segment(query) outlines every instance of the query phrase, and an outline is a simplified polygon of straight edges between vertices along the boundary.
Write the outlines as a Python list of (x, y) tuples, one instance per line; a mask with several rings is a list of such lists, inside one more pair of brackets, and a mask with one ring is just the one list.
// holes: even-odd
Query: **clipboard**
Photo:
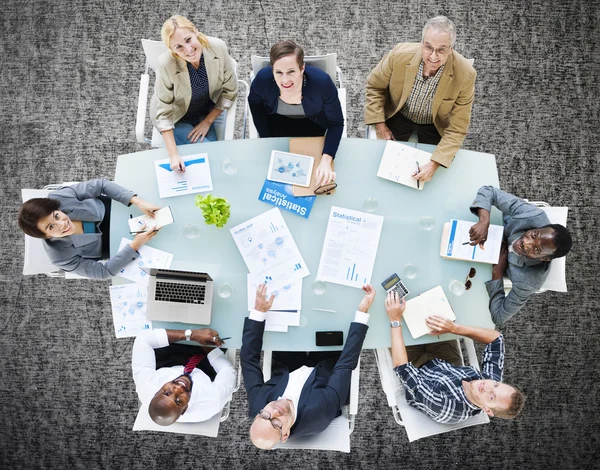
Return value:
[[(316, 170), (321, 161), (325, 137), (308, 137), (290, 138), (289, 145), (290, 149), (290, 153), (305, 155), (310, 156), (314, 158), (314, 163), (312, 171), (311, 182), (310, 187), (292, 186), (292, 192), (295, 197), (315, 196), (315, 189), (317, 188), (316, 179)], [(332, 169), (335, 170), (335, 160), (332, 160)], [(335, 193), (335, 189), (333, 189), (327, 193), (327, 195)]]

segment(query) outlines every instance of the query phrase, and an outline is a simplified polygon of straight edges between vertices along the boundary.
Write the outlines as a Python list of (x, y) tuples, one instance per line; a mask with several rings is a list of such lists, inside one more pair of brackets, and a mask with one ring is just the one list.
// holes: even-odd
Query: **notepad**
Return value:
[(153, 230), (157, 227), (161, 228), (174, 222), (172, 212), (170, 206), (166, 206), (154, 212), (154, 217), (151, 217), (145, 214), (134, 218), (130, 218), (128, 222), (130, 231), (132, 233), (138, 233)]
[(431, 331), (424, 321), (429, 315), (436, 315), (445, 317), (453, 321), (457, 319), (441, 286), (437, 286), (406, 302), (406, 306), (403, 317), (413, 338), (417, 338), (427, 334)]
[(477, 222), (452, 219), (451, 221), (445, 224), (443, 229), (440, 247), (440, 254), (443, 258), (495, 264), (498, 262), (500, 253), (503, 235), (503, 227), (498, 225), (490, 225), (488, 231), (487, 239), (482, 249), (479, 245), (473, 246), (470, 245), (470, 239), (469, 230)]
[(424, 187), (425, 183), (421, 181), (418, 185), (416, 180), (413, 176), (421, 167), (430, 162), (431, 157), (431, 153), (394, 141), (387, 141), (377, 174), (377, 176), (421, 191)]

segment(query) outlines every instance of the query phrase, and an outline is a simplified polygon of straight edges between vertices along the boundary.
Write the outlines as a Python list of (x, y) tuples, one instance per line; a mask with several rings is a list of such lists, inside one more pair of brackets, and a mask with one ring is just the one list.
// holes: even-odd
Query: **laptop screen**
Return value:
[(174, 270), (158, 268), (152, 268), (140, 267), (144, 272), (151, 276), (154, 276), (158, 278), (164, 278), (182, 280), (187, 280), (201, 282), (205, 282), (212, 281), (212, 279), (207, 273), (203, 273), (188, 271)]

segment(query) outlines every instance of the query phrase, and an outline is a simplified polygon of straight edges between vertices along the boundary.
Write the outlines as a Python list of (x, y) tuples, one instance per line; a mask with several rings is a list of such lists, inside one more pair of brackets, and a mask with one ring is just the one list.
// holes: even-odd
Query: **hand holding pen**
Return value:
[[(152, 230), (146, 231), (141, 231), (135, 234), (134, 238), (130, 245), (133, 250), (137, 251), (145, 244), (153, 238), (159, 231), (161, 227), (156, 227)], [(141, 227), (143, 229), (145, 225)]]

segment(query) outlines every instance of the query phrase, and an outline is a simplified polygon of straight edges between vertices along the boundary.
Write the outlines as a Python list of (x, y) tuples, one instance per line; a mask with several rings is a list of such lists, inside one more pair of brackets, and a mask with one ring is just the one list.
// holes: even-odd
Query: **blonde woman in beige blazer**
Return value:
[(151, 101), (150, 113), (153, 124), (161, 133), (168, 152), (173, 170), (185, 171), (185, 166), (177, 150), (177, 145), (216, 140), (214, 123), (224, 110), (228, 109), (234, 102), (237, 95), (237, 78), (233, 59), (229, 56), (226, 44), (221, 39), (203, 36), (186, 17), (175, 15), (167, 20), (163, 25), (161, 33), (163, 41), (170, 50), (158, 57), (154, 94)]

